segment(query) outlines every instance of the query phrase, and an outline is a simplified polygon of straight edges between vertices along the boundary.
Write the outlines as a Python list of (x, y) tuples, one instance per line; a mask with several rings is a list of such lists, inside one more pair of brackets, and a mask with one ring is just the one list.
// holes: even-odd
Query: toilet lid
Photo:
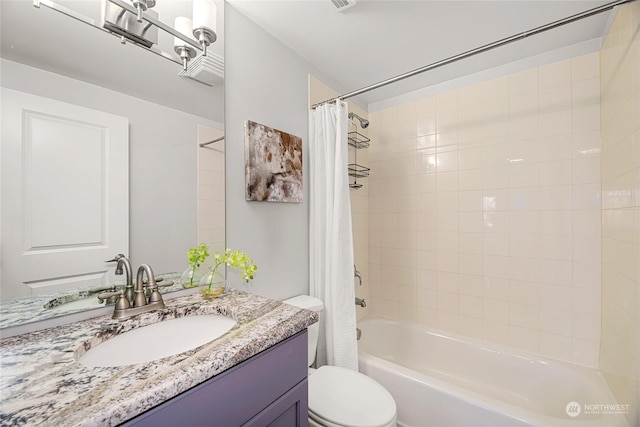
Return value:
[(377, 427), (386, 425), (396, 417), (396, 405), (394, 399), (387, 390), (374, 380), (360, 373), (344, 368), (332, 366), (322, 366), (308, 378), (309, 390), (309, 411), (318, 417), (334, 424), (349, 427)]

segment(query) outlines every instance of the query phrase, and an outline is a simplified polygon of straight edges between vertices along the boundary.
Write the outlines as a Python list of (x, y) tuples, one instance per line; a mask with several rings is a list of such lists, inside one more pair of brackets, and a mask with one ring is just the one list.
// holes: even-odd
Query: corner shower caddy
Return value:
[(370, 139), (356, 131), (348, 132), (348, 143), (350, 146), (355, 148), (354, 159), (354, 163), (348, 164), (348, 172), (349, 176), (354, 178), (354, 182), (349, 184), (349, 188), (358, 189), (363, 185), (357, 182), (357, 178), (364, 178), (369, 177), (370, 169), (357, 163), (357, 150), (361, 149), (368, 148), (370, 144)]

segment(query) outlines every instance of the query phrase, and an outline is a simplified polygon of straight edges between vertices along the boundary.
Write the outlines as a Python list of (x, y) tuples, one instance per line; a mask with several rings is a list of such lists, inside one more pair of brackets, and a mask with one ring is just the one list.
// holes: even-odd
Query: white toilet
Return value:
[[(308, 381), (309, 389), (308, 405), (309, 409), (309, 425), (313, 427), (389, 427), (396, 426), (397, 411), (394, 399), (387, 390), (371, 378), (349, 369), (332, 366), (323, 366), (317, 369), (310, 368)], [(311, 296), (301, 295), (282, 302), (320, 313), (323, 309), (323, 302)], [(319, 323), (308, 326), (308, 365), (312, 365), (315, 359), (319, 330)]]

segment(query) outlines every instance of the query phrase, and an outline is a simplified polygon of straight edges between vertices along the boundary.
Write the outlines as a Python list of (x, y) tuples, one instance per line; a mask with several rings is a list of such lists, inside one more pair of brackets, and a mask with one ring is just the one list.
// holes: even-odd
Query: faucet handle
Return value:
[(359, 285), (362, 286), (362, 277), (361, 273), (357, 270), (355, 263), (354, 265), (354, 277), (358, 279), (359, 281)]
[(99, 302), (101, 303), (110, 298), (120, 295), (121, 291), (115, 291), (111, 292), (105, 292), (98, 294), (97, 299), (98, 297)]
[(118, 290), (120, 291), (102, 293), (98, 295), (98, 298), (101, 303), (105, 300), (108, 300), (112, 298), (117, 296), (118, 298), (116, 302), (116, 307), (114, 308), (118, 310), (123, 309), (130, 308), (129, 300), (125, 297), (124, 290)]
[[(156, 284), (162, 282), (164, 279), (164, 277), (160, 277), (158, 278), (154, 278), (154, 280)], [(147, 279), (143, 279), (143, 284), (146, 288), (149, 284), (149, 281)], [(159, 284), (158, 286), (160, 286)]]
[(166, 282), (160, 284), (159, 282), (163, 280), (161, 278), (160, 280), (156, 280), (156, 284), (158, 288), (169, 287), (174, 285), (175, 283), (174, 281), (170, 280), (169, 280)]

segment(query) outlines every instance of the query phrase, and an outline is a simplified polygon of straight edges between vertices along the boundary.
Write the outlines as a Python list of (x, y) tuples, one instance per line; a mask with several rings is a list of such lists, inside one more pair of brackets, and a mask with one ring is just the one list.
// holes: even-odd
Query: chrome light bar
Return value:
[[(197, 41), (167, 25), (155, 17), (149, 11), (144, 11), (122, 0), (104, 0), (102, 15), (103, 14), (104, 27), (97, 25), (94, 20), (57, 3), (52, 0), (33, 0), (33, 6), (37, 8), (44, 6), (68, 16), (93, 27), (119, 37), (124, 45), (127, 41), (144, 48), (154, 53), (179, 65), (183, 65), (183, 60), (154, 46), (155, 42), (149, 39), (154, 37), (145, 37), (154, 26), (166, 32), (192, 46), (199, 51), (204, 51), (203, 46)], [(126, 12), (132, 13), (134, 19), (140, 18), (145, 22), (140, 24), (140, 28), (132, 31), (132, 27), (117, 25), (104, 19), (108, 16), (113, 16), (114, 14), (122, 20), (123, 16)], [(130, 20), (127, 19), (128, 25), (132, 25)], [(114, 11), (113, 6), (120, 9)]]

